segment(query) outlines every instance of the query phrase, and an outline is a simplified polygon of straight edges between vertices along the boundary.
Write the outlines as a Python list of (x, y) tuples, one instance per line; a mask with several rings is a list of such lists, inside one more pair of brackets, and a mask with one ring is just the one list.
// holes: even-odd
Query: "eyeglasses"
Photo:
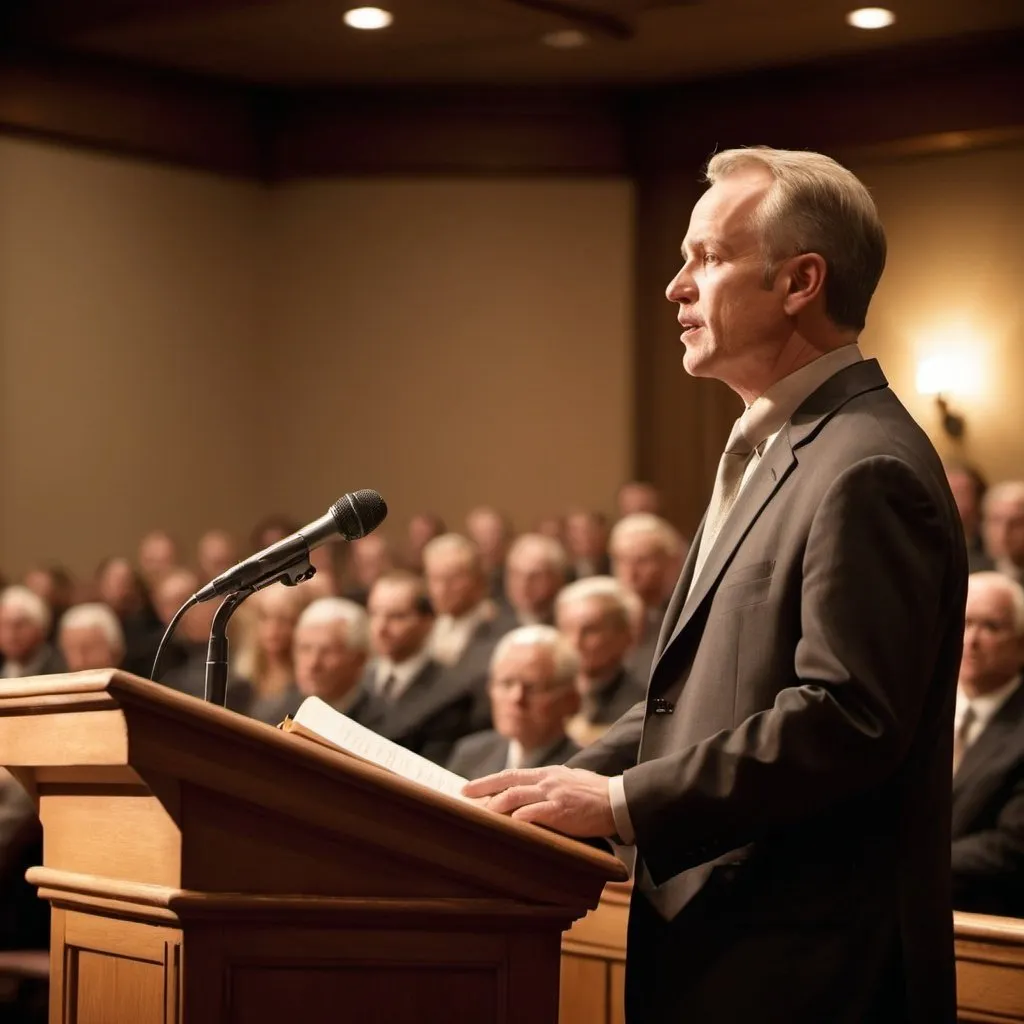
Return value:
[(526, 700), (543, 699), (568, 691), (568, 687), (564, 684), (560, 683), (537, 684), (514, 677), (508, 678), (492, 678), (489, 682), (489, 689), (493, 694), (505, 696), (510, 694), (518, 688)]

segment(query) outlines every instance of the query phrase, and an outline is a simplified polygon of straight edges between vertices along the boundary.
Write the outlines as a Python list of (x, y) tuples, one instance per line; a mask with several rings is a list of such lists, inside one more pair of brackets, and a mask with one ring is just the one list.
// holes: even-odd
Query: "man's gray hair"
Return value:
[(509, 632), (500, 639), (493, 652), (490, 663), (492, 673), (496, 665), (513, 647), (526, 646), (540, 647), (550, 653), (553, 663), (553, 679), (559, 685), (567, 688), (574, 685), (580, 669), (580, 660), (575, 650), (561, 634), (552, 626), (538, 624), (520, 627)]
[(654, 537), (658, 542), (664, 553), (670, 557), (678, 557), (686, 551), (686, 541), (678, 531), (664, 519), (651, 513), (633, 513), (622, 518), (612, 529), (609, 539), (609, 551), (613, 554), (618, 543), (627, 537), (637, 535), (646, 535)]
[(1006, 594), (1011, 601), (1013, 612), (1013, 623), (1015, 634), (1019, 637), (1024, 635), (1024, 588), (1020, 583), (1001, 573), (994, 571), (984, 571), (970, 574), (968, 578), (968, 586), (980, 584), (992, 586)]
[(475, 543), (461, 534), (450, 532), (434, 538), (425, 545), (422, 552), (422, 558), (425, 566), (434, 558), (449, 555), (454, 555), (464, 562), (466, 566), (479, 574), (483, 573), (480, 551)]
[(539, 533), (527, 533), (519, 536), (512, 544), (506, 557), (506, 564), (510, 564), (516, 556), (528, 551), (536, 552), (541, 556), (548, 568), (564, 577), (568, 574), (569, 566), (569, 560), (564, 547), (558, 540)]
[(884, 230), (869, 191), (852, 172), (821, 153), (754, 147), (722, 151), (710, 159), (705, 176), (711, 185), (730, 174), (753, 167), (764, 168), (774, 180), (755, 215), (755, 226), (761, 236), (766, 286), (770, 285), (782, 260), (798, 254), (816, 253), (822, 256), (828, 269), (824, 285), (827, 314), (836, 325), (860, 331), (864, 327), (869, 303), (884, 269), (887, 246)]
[(64, 613), (60, 622), (60, 635), (71, 629), (99, 629), (104, 636), (111, 649), (123, 655), (125, 651), (125, 640), (123, 630), (119, 619), (109, 606), (98, 601), (74, 606)]
[(44, 635), (48, 634), (52, 620), (51, 610), (44, 600), (28, 587), (18, 584), (14, 584), (4, 589), (0, 594), (0, 608), (19, 614), (36, 624)]
[(609, 612), (628, 629), (634, 630), (643, 614), (643, 605), (641, 599), (634, 593), (626, 588), (616, 579), (610, 576), (592, 576), (578, 580), (560, 590), (556, 602), (556, 618), (567, 606), (587, 600), (598, 600), (604, 609)]
[(354, 602), (343, 598), (331, 596), (319, 598), (307, 606), (299, 616), (296, 626), (296, 632), (305, 626), (332, 623), (342, 623), (345, 627), (345, 647), (362, 654), (369, 651), (369, 639), (368, 616), (364, 609)]
[(983, 515), (995, 504), (1009, 503), (1024, 505), (1024, 480), (1007, 480), (995, 484), (988, 488), (983, 499), (982, 506)]

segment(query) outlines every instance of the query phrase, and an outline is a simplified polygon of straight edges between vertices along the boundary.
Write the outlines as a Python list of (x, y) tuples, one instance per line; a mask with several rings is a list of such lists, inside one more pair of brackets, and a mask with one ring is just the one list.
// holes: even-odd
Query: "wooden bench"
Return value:
[[(562, 940), (560, 1024), (623, 1024), (626, 922), (630, 895), (629, 883), (607, 885), (598, 908), (575, 923)], [(1024, 920), (993, 917), (955, 912), (954, 921), (959, 1021), (989, 1024), (1024, 1024)]]

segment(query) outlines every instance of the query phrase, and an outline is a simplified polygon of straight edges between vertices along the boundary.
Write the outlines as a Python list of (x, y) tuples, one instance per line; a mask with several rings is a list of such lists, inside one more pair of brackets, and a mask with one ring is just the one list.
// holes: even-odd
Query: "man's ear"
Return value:
[(786, 290), (784, 301), (784, 310), (789, 315), (795, 315), (824, 293), (824, 288), (827, 272), (827, 268), (824, 258), (816, 253), (805, 253), (792, 258), (784, 271)]

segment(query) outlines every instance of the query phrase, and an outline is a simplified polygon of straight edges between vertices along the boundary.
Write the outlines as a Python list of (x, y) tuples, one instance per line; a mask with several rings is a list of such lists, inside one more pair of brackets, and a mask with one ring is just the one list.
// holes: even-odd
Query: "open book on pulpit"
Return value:
[(397, 744), (356, 722), (317, 697), (308, 697), (300, 706), (294, 716), (286, 718), (280, 726), (282, 730), (342, 751), (392, 772), (435, 791), (464, 800), (461, 790), (466, 783), (466, 779)]

